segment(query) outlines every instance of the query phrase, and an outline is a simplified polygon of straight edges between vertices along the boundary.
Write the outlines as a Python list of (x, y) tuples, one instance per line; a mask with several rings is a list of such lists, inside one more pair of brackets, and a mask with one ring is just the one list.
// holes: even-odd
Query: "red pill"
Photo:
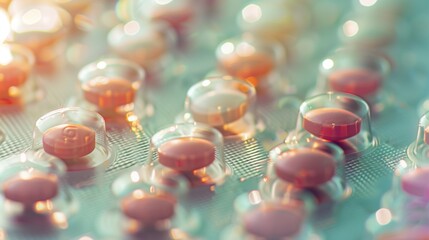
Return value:
[(57, 196), (58, 192), (58, 180), (56, 176), (51, 174), (31, 174), (26, 172), (18, 175), (18, 176), (11, 178), (4, 182), (2, 189), (4, 197), (9, 200), (20, 203), (24, 205), (29, 206), (39, 201), (44, 201), (49, 200)]
[(343, 140), (355, 136), (360, 132), (361, 126), (361, 118), (355, 114), (349, 111), (341, 109), (331, 108), (320, 108), (309, 111), (305, 114), (303, 118), (303, 128), (315, 136), (326, 140), (335, 141)]
[(87, 155), (91, 153), (95, 148), (96, 142), (95, 138), (96, 134), (94, 130), (85, 126), (77, 124), (62, 124), (57, 126), (56, 126), (49, 129), (44, 133), (42, 138), (43, 146), (45, 152), (61, 159), (69, 160), (79, 158)]
[(314, 149), (295, 149), (297, 150), (292, 150), (282, 153), (276, 161), (274, 165), (275, 171), (278, 177), (283, 180), (291, 183), (297, 187), (314, 187), (325, 183), (332, 179), (335, 174), (336, 167), (334, 157), (327, 153)]
[(211, 91), (203, 95), (196, 98), (197, 99), (192, 99), (192, 103), (190, 107), (190, 111), (195, 121), (204, 123), (208, 124), (212, 126), (222, 126), (229, 123), (233, 122), (243, 117), (247, 110), (248, 106), (247, 95), (239, 91), (235, 90), (230, 90), (225, 90)]
[(1, 97), (5, 97), (9, 96), (9, 91), (11, 87), (18, 87), (25, 83), (27, 80), (29, 73), (29, 69), (30, 69), (29, 65), (23, 62), (17, 61), (13, 61), (5, 65), (0, 64), (0, 95)]
[(377, 237), (377, 240), (429, 240), (429, 230), (422, 227), (417, 227), (413, 228), (408, 228), (396, 231), (394, 231), (382, 234)]
[(422, 197), (429, 198), (429, 187), (428, 183), (429, 179), (429, 168), (419, 168), (405, 174), (401, 179), (401, 185), (403, 190), (407, 193), (411, 195)]
[(356, 95), (362, 97), (372, 95), (377, 92), (381, 88), (382, 82), (382, 76), (375, 71), (367, 69), (349, 69), (337, 70), (328, 76), (328, 82), (330, 89), (334, 91), (343, 92)]
[(426, 127), (424, 131), (424, 140), (425, 144), (428, 144), (429, 146), (429, 127)]
[(259, 85), (261, 80), (273, 71), (275, 64), (273, 57), (265, 53), (260, 52), (256, 52), (248, 55), (243, 55), (235, 54), (226, 56), (220, 59), (221, 68), (225, 70), (225, 72), (234, 77), (250, 82), (252, 85), (257, 86)]
[(133, 83), (125, 79), (117, 78), (109, 78), (99, 77), (82, 84), (83, 95), (87, 101), (98, 106), (100, 108), (114, 108), (129, 104), (134, 102), (136, 91), (138, 87), (138, 83), (133, 84)]
[(209, 166), (215, 159), (215, 147), (213, 143), (204, 139), (188, 137), (187, 138), (183, 138), (171, 140), (164, 143), (158, 148), (158, 154), (159, 162), (163, 165), (178, 171), (191, 171), (203, 168)]
[(278, 205), (280, 206), (265, 206), (258, 208), (254, 209), (247, 213), (243, 217), (243, 228), (249, 233), (265, 239), (280, 239), (292, 237), (296, 236), (300, 231), (305, 217), (303, 213), (289, 206)]
[(125, 216), (129, 218), (140, 222), (146, 225), (153, 225), (160, 221), (171, 219), (175, 213), (175, 207), (176, 201), (174, 197), (166, 195), (158, 195), (154, 196), (150, 195), (148, 196), (131, 196), (124, 198), (121, 202), (121, 208), (122, 212)]

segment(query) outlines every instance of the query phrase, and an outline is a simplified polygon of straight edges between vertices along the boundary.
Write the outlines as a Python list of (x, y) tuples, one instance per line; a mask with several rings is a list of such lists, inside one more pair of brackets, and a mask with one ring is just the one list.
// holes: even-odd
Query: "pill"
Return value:
[(232, 76), (249, 82), (255, 86), (259, 85), (260, 81), (274, 70), (275, 64), (273, 57), (268, 54), (260, 52), (254, 52), (256, 53), (243, 55), (236, 53), (238, 54), (232, 54), (221, 58), (220, 61), (221, 68), (225, 70), (226, 73)]
[(427, 184), (429, 180), (429, 168), (427, 167), (425, 168), (418, 168), (407, 173), (402, 176), (401, 181), (401, 185), (403, 190), (407, 193), (411, 195), (427, 198), (429, 198), (429, 185)]
[(347, 110), (334, 108), (320, 108), (309, 111), (305, 114), (303, 118), (303, 128), (315, 136), (326, 140), (335, 141), (343, 140), (355, 136), (360, 132), (361, 124), (361, 118), (355, 114)]
[(247, 110), (248, 106), (247, 95), (239, 91), (227, 89), (224, 90), (210, 91), (192, 100), (190, 107), (190, 111), (194, 120), (198, 122), (204, 123), (208, 124), (212, 126), (222, 126), (226, 124), (231, 123), (243, 117)]
[(256, 208), (247, 213), (243, 217), (243, 228), (249, 233), (265, 239), (280, 239), (292, 237), (296, 236), (300, 231), (303, 223), (304, 217), (303, 213), (291, 207), (285, 206), (279, 205), (281, 206), (263, 206), (259, 208)]
[(146, 225), (153, 225), (160, 221), (171, 219), (175, 213), (175, 206), (176, 202), (174, 197), (166, 195), (153, 195), (139, 196), (139, 197), (131, 195), (127, 197), (122, 200), (120, 205), (122, 213), (127, 217), (131, 219), (136, 220)]
[(77, 124), (62, 124), (57, 126), (56, 126), (49, 129), (44, 133), (42, 138), (43, 146), (45, 152), (61, 159), (69, 160), (79, 158), (87, 155), (91, 153), (95, 148), (96, 142), (95, 138), (96, 134), (94, 130), (85, 126)]
[(2, 187), (3, 194), (6, 199), (16, 202), (20, 203), (27, 206), (31, 205), (39, 201), (44, 201), (52, 199), (57, 196), (58, 192), (58, 181), (56, 176), (51, 174), (41, 174), (43, 173), (32, 174), (24, 172), (17, 176), (9, 179), (5, 181)]
[(91, 80), (87, 82), (82, 84), (82, 88), (84, 97), (87, 101), (101, 108), (114, 108), (135, 102), (134, 101), (136, 90), (138, 88), (137, 83), (133, 87), (133, 83), (125, 79), (117, 78), (113, 78), (99, 77)]
[(328, 82), (330, 89), (334, 91), (343, 92), (356, 95), (362, 97), (375, 94), (380, 88), (382, 84), (382, 76), (375, 71), (368, 69), (361, 69), (358, 68), (354, 69), (349, 69), (337, 70), (331, 73), (328, 77)]
[(29, 66), (23, 62), (15, 61), (13, 61), (5, 65), (0, 64), (0, 92), (1, 96), (6, 95), (4, 94), (8, 95), (8, 92), (11, 87), (18, 87), (25, 83), (28, 77), (29, 73)]
[(406, 228), (401, 230), (393, 231), (381, 234), (377, 237), (377, 240), (428, 240), (429, 238), (429, 230), (424, 228), (425, 227), (416, 227), (412, 228)]
[(336, 166), (333, 156), (327, 153), (314, 149), (293, 149), (295, 150), (290, 150), (281, 154), (275, 162), (274, 166), (276, 174), (280, 179), (291, 183), (298, 187), (313, 187), (318, 186), (327, 182), (335, 175)]
[(158, 150), (158, 154), (159, 162), (163, 165), (178, 171), (191, 171), (203, 168), (209, 166), (215, 159), (215, 148), (214, 144), (207, 140), (198, 138), (186, 137), (188, 138), (181, 138), (168, 141), (159, 146)]

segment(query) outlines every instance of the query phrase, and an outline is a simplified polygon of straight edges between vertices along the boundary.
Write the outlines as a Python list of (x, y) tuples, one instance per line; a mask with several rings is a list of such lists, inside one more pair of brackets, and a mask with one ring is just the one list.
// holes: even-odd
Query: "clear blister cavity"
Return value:
[(62, 160), (66, 166), (70, 180), (78, 186), (88, 178), (96, 180), (98, 175), (103, 173), (116, 159), (116, 151), (108, 142), (105, 123), (102, 117), (98, 113), (78, 108), (62, 108), (48, 113), (38, 119), (34, 128), (32, 148), (38, 154), (42, 157), (52, 155)]
[(371, 128), (369, 107), (364, 100), (356, 96), (350, 94), (333, 92), (329, 92), (307, 99), (301, 104), (296, 129), (287, 136), (286, 143), (293, 143), (306, 142), (314, 140), (320, 140), (333, 143), (337, 145), (343, 149), (344, 153), (348, 156), (359, 153), (372, 148), (377, 145), (377, 140), (374, 136)]

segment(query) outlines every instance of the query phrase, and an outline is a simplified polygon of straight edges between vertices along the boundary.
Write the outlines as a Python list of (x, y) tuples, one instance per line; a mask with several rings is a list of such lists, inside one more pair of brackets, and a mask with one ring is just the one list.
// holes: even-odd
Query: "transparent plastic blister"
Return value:
[(0, 94), (0, 107), (5, 107), (9, 106), (14, 107), (20, 107), (30, 103), (37, 102), (43, 98), (44, 93), (33, 71), (35, 60), (32, 51), (24, 46), (17, 44), (0, 44), (0, 73), (1, 77)]
[(426, 114), (422, 115), (419, 121), (418, 126), (418, 130), (416, 140), (409, 145), (407, 149), (407, 153), (409, 158), (418, 166), (427, 166), (429, 163), (429, 151), (428, 153), (429, 147), (429, 113), (424, 113)]
[(33, 3), (22, 4), (12, 9), (11, 24), (11, 28), (12, 38), (14, 42), (24, 45), (33, 51), (38, 65), (49, 64), (60, 55), (64, 48), (64, 41), (69, 31), (71, 22), (71, 17), (69, 13), (60, 7), (54, 4), (46, 2), (37, 2)]
[(139, 64), (144, 68), (150, 78), (155, 78), (163, 73), (166, 67), (173, 57), (172, 51), (173, 53), (175, 42), (175, 36), (173, 31), (166, 23), (159, 21), (149, 22), (151, 21), (139, 21), (133, 20), (116, 26), (109, 32), (108, 39), (109, 47), (117, 54), (122, 57)]
[(68, 180), (76, 187), (94, 184), (98, 177), (116, 160), (116, 150), (113, 146), (109, 144), (104, 120), (98, 113), (78, 108), (63, 108), (48, 113), (38, 119), (35, 125), (31, 149), (41, 156), (54, 156), (62, 160), (66, 166)]
[(222, 231), (221, 238), (224, 239), (250, 240), (263, 239), (289, 239), (300, 240), (309, 239), (316, 236), (311, 222), (312, 206), (311, 208), (312, 201), (311, 197), (307, 197), (299, 199), (290, 198), (276, 199), (272, 199), (268, 200), (263, 198), (258, 191), (252, 191), (238, 196), (234, 202), (235, 218), (232, 223)]
[(78, 200), (71, 194), (70, 187), (65, 180), (65, 175), (66, 167), (60, 160), (52, 156), (44, 156), (36, 152), (28, 151), (27, 152), (13, 155), (3, 160), (0, 166), (1, 177), (0, 181), (2, 194), (0, 201), (2, 202), (0, 210), (1, 214), (0, 223), (6, 234), (19, 231), (36, 234), (44, 234), (67, 229), (69, 218), (78, 213), (79, 207)]
[(182, 203), (189, 189), (188, 181), (180, 175), (166, 175), (164, 176), (154, 175), (150, 167), (141, 167), (123, 174), (118, 177), (113, 183), (111, 187), (112, 194), (115, 202), (113, 206), (105, 209), (98, 219), (98, 231), (105, 237), (127, 239), (160, 239), (164, 240), (171, 239), (176, 239), (176, 234), (179, 239), (192, 239), (186, 231), (194, 231), (198, 226), (198, 215), (183, 207)]
[(373, 113), (380, 112), (391, 104), (390, 94), (384, 88), (385, 82), (388, 81), (392, 68), (391, 64), (387, 56), (379, 50), (364, 50), (354, 47), (347, 47), (338, 49), (331, 53), (320, 62), (318, 77), (316, 88), (311, 91), (310, 95), (315, 95), (329, 91), (342, 92), (355, 95), (364, 99), (370, 107)]
[(256, 131), (255, 125), (256, 119), (254, 111), (256, 96), (256, 90), (251, 84), (241, 80), (234, 79), (230, 77), (211, 77), (203, 80), (191, 86), (187, 92), (185, 107), (185, 112), (181, 114), (176, 118), (177, 122), (196, 122), (209, 125), (219, 130), (226, 139), (247, 139), (255, 135)]
[(147, 107), (151, 105), (146, 100), (144, 95), (145, 83), (145, 71), (135, 63), (124, 59), (116, 58), (106, 58), (90, 63), (82, 68), (78, 74), (80, 89), (78, 96), (70, 99), (68, 103), (69, 106), (80, 107), (88, 110), (97, 112), (103, 117), (107, 124), (113, 126), (126, 124), (133, 121), (139, 121), (148, 116)]
[(207, 188), (214, 192), (215, 186), (223, 184), (231, 170), (226, 164), (224, 157), (223, 142), (223, 138), (219, 131), (207, 125), (196, 123), (185, 123), (170, 126), (157, 132), (151, 139), (151, 144), (147, 165), (153, 168), (155, 176), (161, 177), (165, 175), (179, 175), (187, 179), (191, 187), (200, 188)]
[(301, 104), (298, 117), (296, 129), (288, 135), (285, 141), (287, 143), (295, 143), (306, 142), (316, 140), (320, 140), (333, 143), (341, 147), (347, 156), (361, 154), (365, 151), (369, 150), (377, 145), (377, 139), (373, 134), (370, 121), (370, 111), (366, 102), (362, 99), (356, 96), (349, 94), (333, 92), (329, 92), (307, 99)]
[(282, 199), (289, 196), (294, 196), (297, 198), (302, 195), (312, 195), (320, 205), (326, 205), (341, 201), (348, 197), (348, 187), (346, 182), (344, 168), (345, 164), (344, 155), (342, 149), (334, 144), (318, 141), (292, 145), (282, 144), (275, 147), (269, 152), (269, 161), (266, 172), (259, 185), (261, 193), (266, 199)]

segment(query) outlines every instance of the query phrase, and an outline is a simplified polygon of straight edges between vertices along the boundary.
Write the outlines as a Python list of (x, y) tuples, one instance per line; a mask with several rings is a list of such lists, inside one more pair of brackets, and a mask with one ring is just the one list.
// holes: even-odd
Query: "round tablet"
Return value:
[(408, 228), (400, 230), (384, 233), (378, 236), (376, 240), (425, 240), (429, 239), (429, 230), (422, 227), (417, 227), (413, 228)]
[(215, 159), (215, 145), (209, 141), (204, 139), (196, 138), (181, 138), (168, 141), (159, 146), (158, 150), (158, 154), (159, 162), (163, 165), (178, 171), (191, 171), (203, 168), (209, 166)]
[(314, 187), (326, 183), (334, 177), (336, 168), (335, 161), (332, 155), (315, 149), (297, 149), (295, 150), (290, 150), (281, 154), (275, 162), (274, 165), (275, 171), (278, 177), (283, 180), (291, 183), (297, 187)]
[(429, 198), (429, 185), (427, 184), (429, 180), (429, 168), (418, 168), (403, 175), (401, 179), (401, 185), (403, 190), (407, 193), (411, 195), (422, 197)]
[(272, 72), (275, 66), (275, 62), (272, 56), (265, 53), (255, 52), (255, 53), (247, 55), (232, 54), (221, 58), (220, 63), (221, 67), (230, 75), (237, 78), (248, 81), (256, 87), (261, 79), (261, 78), (265, 77)]
[(83, 95), (87, 101), (98, 106), (100, 108), (114, 108), (135, 102), (134, 101), (136, 91), (136, 87), (133, 86), (133, 83), (125, 79), (117, 78), (109, 78), (99, 77), (82, 84)]
[(289, 237), (293, 237), (299, 233), (304, 220), (304, 216), (302, 213), (291, 207), (279, 205), (280, 206), (263, 206), (259, 208), (254, 209), (247, 213), (243, 217), (243, 227), (245, 231), (249, 233), (265, 239), (281, 239)]
[(77, 124), (62, 124), (51, 128), (44, 132), (42, 139), (44, 151), (47, 153), (57, 157), (61, 159), (74, 159), (82, 157), (87, 155), (91, 153), (95, 148), (96, 142), (95, 138), (96, 134), (94, 130), (85, 126)]
[(377, 92), (381, 88), (382, 82), (382, 76), (375, 71), (367, 69), (344, 69), (342, 70), (337, 70), (333, 72), (328, 76), (328, 80), (329, 88), (334, 91), (343, 92), (356, 95), (362, 97), (372, 95)]
[(11, 87), (16, 87), (20, 86), (25, 83), (28, 77), (29, 73), (29, 68), (28, 64), (26, 64), (23, 62), (13, 61), (5, 65), (0, 65), (0, 93), (7, 93)]
[(247, 110), (248, 106), (247, 95), (239, 91), (227, 89), (222, 90), (212, 91), (200, 96), (193, 99), (190, 106), (190, 111), (194, 120), (198, 122), (204, 123), (208, 124), (212, 126), (222, 126), (229, 123), (233, 122), (243, 117)]
[(355, 114), (349, 111), (343, 109), (331, 108), (320, 108), (309, 111), (305, 114), (303, 118), (303, 128), (310, 133), (316, 136), (326, 140), (335, 141), (343, 140), (352, 137), (356, 135), (360, 132), (361, 126), (361, 118)]
[(58, 193), (58, 180), (56, 176), (48, 174), (32, 174), (30, 175), (19, 175), (15, 177), (11, 178), (4, 182), (2, 188), (3, 194), (6, 199), (26, 205), (31, 205), (39, 201), (45, 201), (54, 198)]
[(121, 202), (121, 210), (123, 214), (129, 218), (136, 220), (146, 225), (151, 225), (155, 224), (160, 221), (169, 219), (173, 217), (175, 213), (175, 206), (176, 202), (174, 198), (170, 196), (165, 196), (160, 195), (156, 196), (147, 196), (137, 197), (131, 196), (124, 198)]

